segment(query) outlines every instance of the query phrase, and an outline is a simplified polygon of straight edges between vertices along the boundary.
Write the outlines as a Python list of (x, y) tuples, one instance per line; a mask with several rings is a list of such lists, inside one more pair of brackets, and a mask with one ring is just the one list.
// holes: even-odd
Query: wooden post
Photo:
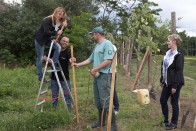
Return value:
[(123, 66), (124, 66), (124, 41), (122, 41), (120, 51), (120, 65)]
[[(78, 123), (79, 122), (78, 111), (77, 96), (76, 87), (75, 74), (75, 68), (76, 67), (72, 66), (72, 72), (73, 76), (72, 74), (73, 78), (72, 76), (73, 81), (74, 91), (74, 101), (75, 105), (76, 119), (76, 123)], [(74, 57), (73, 52), (73, 47), (71, 44), (71, 57), (73, 58)]]
[(193, 127), (193, 131), (196, 131), (196, 115), (195, 118)]
[(129, 67), (130, 61), (129, 62), (130, 54), (131, 41), (127, 41), (127, 44), (128, 48), (127, 46), (128, 51), (126, 59), (126, 70), (125, 74), (128, 78), (130, 74), (129, 73), (130, 70), (129, 69), (130, 65)]
[[(172, 26), (172, 34), (176, 34), (176, 13), (175, 12), (171, 12), (171, 16)], [(179, 113), (181, 110), (180, 98), (178, 102), (179, 108)]]
[(171, 16), (172, 26), (172, 34), (176, 34), (176, 13), (175, 12), (171, 12)]
[(149, 53), (149, 45), (146, 50), (145, 54), (142, 61), (138, 71), (136, 75), (136, 78), (135, 79), (131, 90), (133, 91), (135, 88), (139, 79), (141, 72), (143, 68), (145, 62)]
[(115, 77), (116, 63), (117, 57), (116, 59), (117, 55), (115, 52), (115, 54), (112, 65), (112, 78), (111, 85), (110, 96), (109, 109), (108, 118), (107, 131), (110, 131), (111, 127), (112, 112), (113, 106), (113, 101), (114, 89)]
[[(141, 50), (141, 43), (138, 43), (137, 54), (137, 72), (138, 72), (141, 64), (141, 60), (139, 58), (139, 53)], [(141, 36), (142, 31), (140, 29), (138, 32), (138, 38), (142, 37)]]
[[(148, 89), (150, 90), (152, 87), (152, 65), (153, 67), (152, 62), (152, 53), (153, 52), (149, 51), (148, 62)], [(150, 32), (148, 32), (148, 37), (152, 43), (152, 40)]]
[(127, 76), (130, 77), (131, 73), (131, 67), (132, 61), (133, 47), (134, 41), (132, 37), (130, 40), (130, 47), (129, 51), (130, 49), (129, 54), (129, 58), (128, 71), (126, 72), (128, 72)]

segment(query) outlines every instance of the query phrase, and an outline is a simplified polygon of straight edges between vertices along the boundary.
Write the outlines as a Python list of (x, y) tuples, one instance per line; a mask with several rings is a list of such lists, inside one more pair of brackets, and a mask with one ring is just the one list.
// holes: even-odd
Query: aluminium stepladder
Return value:
[[(56, 70), (54, 63), (52, 59), (50, 59), (51, 52), (52, 50), (53, 44), (57, 44), (59, 43), (54, 43), (54, 39), (51, 43), (49, 51), (47, 58), (47, 59), (44, 70), (42, 79), (40, 85), (37, 97), (36, 102), (34, 109), (34, 113), (36, 110), (37, 106), (41, 106), (41, 112), (43, 112), (44, 103), (46, 102), (46, 95), (48, 91), (48, 85), (44, 91), (42, 91), (43, 89), (43, 85), (45, 77), (47, 72), (50, 73), (52, 73), (52, 71), (55, 75), (59, 88), (59, 90), (61, 94), (63, 102), (64, 103), (67, 110), (69, 112), (66, 101), (65, 102), (64, 92), (60, 82), (59, 79), (57, 72), (60, 71), (63, 78), (65, 82), (66, 86), (68, 89), (68, 91), (71, 97), (73, 103), (73, 98), (69, 87), (67, 83), (66, 79), (61, 67), (60, 63), (58, 61), (58, 64), (60, 68), (60, 70)], [(47, 70), (48, 64), (49, 62), (49, 60), (52, 66), (52, 70)], [(40, 96), (43, 95), (44, 99), (40, 101)]]

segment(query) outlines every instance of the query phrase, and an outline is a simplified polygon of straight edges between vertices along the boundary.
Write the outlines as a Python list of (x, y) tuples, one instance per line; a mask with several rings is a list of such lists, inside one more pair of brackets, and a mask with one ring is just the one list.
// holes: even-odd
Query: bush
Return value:
[(5, 63), (9, 65), (15, 63), (16, 62), (15, 55), (12, 54), (9, 50), (5, 49), (1, 49), (0, 52), (0, 60), (1, 60)]

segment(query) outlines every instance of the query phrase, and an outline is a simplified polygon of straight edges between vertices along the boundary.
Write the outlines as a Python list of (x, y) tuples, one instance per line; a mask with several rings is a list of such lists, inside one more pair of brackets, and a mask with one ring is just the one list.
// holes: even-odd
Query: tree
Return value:
[[(7, 53), (3, 53), (3, 58), (10, 56), (10, 58), (14, 58), (22, 65), (32, 64), (35, 63), (35, 58), (34, 37), (34, 33), (39, 27), (44, 17), (52, 14), (55, 8), (61, 5), (66, 9), (63, 5), (64, 0), (41, 0), (43, 1), (37, 0), (24, 0), (22, 4), (13, 3), (6, 6), (6, 9), (0, 12), (0, 28), (2, 33), (0, 35), (0, 45), (1, 51), (6, 52), (11, 55), (4, 55)], [(73, 9), (72, 8), (73, 13), (68, 15), (72, 17), (72, 27), (69, 26), (69, 29), (66, 29), (66, 35), (68, 35), (75, 46), (75, 50), (79, 51), (80, 53), (83, 52), (84, 57), (90, 52), (88, 47), (87, 49), (81, 47), (87, 45), (87, 39), (86, 35), (92, 28), (92, 13), (85, 13), (81, 11), (79, 12)], [(64, 4), (68, 7), (73, 7), (74, 3), (71, 2)], [(78, 10), (82, 9), (82, 10), (86, 11), (86, 8), (81, 5), (77, 7)], [(85, 3), (90, 8), (91, 3)], [(84, 2), (84, 0), (81, 0), (80, 3), (84, 3)]]

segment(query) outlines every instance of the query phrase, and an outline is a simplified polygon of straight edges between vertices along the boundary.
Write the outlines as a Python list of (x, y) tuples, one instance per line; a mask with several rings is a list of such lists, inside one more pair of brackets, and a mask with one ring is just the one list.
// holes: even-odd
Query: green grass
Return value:
[[(88, 131), (89, 129), (86, 127), (97, 119), (97, 111), (94, 105), (93, 94), (93, 89), (92, 85), (93, 79), (88, 72), (91, 66), (76, 69), (76, 76), (77, 94), (78, 100), (79, 122), (78, 126), (74, 124), (75, 122), (74, 118), (75, 112), (71, 111), (69, 116), (60, 98), (58, 107), (54, 112), (51, 108), (51, 101), (47, 101), (44, 107), (44, 112), (40, 112), (38, 107), (35, 113), (34, 111), (34, 107), (39, 87), (39, 83), (37, 79), (35, 67), (19, 68), (14, 69), (0, 68), (0, 117), (1, 115), (0, 124), (0, 131), (23, 130), (33, 131), (36, 130), (47, 130), (51, 131), (68, 130), (73, 131), (84, 130)], [(155, 101), (152, 100), (149, 105), (142, 105), (138, 104), (137, 100), (137, 96), (130, 91), (133, 81), (135, 77), (136, 67), (136, 63), (134, 60), (131, 69), (131, 77), (128, 78), (122, 75), (121, 70), (122, 70), (119, 66), (117, 77), (117, 90), (120, 103), (120, 112), (117, 116), (117, 124), (120, 131), (160, 131), (165, 128), (156, 125), (163, 119), (160, 111), (160, 107), (159, 100)], [(196, 81), (185, 79), (186, 85), (182, 89), (181, 93), (181, 97), (189, 98), (194, 95), (192, 91)], [(185, 75), (194, 79), (196, 78), (195, 73), (195, 61), (189, 59), (185, 59)], [(155, 59), (158, 59), (157, 65), (154, 63), (153, 65), (154, 83), (153, 85), (158, 92), (159, 90), (159, 79), (160, 69), (158, 66), (160, 66), (161, 59), (160, 57)], [(142, 89), (146, 87), (147, 79), (147, 68), (146, 64), (142, 73), (139, 85)], [(51, 98), (51, 92), (50, 90), (46, 97)], [(157, 70), (155, 73), (156, 66), (157, 66)], [(73, 91), (73, 85), (72, 87), (72, 93)]]

